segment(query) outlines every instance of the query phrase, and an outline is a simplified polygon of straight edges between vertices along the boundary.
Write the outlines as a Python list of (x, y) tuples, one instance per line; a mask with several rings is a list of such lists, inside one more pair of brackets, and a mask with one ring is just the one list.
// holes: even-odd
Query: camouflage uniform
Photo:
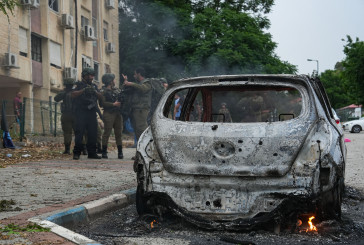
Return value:
[(218, 114), (219, 114), (218, 119), (217, 121), (220, 122), (232, 122), (232, 120), (229, 110), (226, 108), (220, 108)]
[(72, 110), (72, 100), (71, 96), (72, 88), (74, 81), (73, 79), (65, 79), (64, 82), (64, 86), (65, 86), (64, 90), (60, 92), (55, 96), (54, 101), (58, 102), (62, 101), (61, 106), (61, 123), (63, 132), (64, 140), (65, 150), (62, 154), (70, 154), (70, 147), (72, 139), (72, 133), (74, 125), (74, 116)]
[(103, 96), (104, 98), (102, 103), (102, 107), (104, 108), (103, 118), (104, 122), (104, 132), (102, 136), (102, 158), (108, 158), (107, 151), (108, 141), (113, 128), (114, 130), (115, 138), (118, 151), (118, 158), (121, 159), (123, 158), (122, 145), (122, 141), (123, 119), (121, 114), (120, 107), (113, 106), (113, 103), (118, 101), (118, 97), (120, 93), (119, 89), (114, 87), (110, 88), (107, 87), (110, 83), (114, 81), (116, 75), (108, 73), (103, 75), (102, 80), (106, 87), (103, 92)]
[(145, 79), (138, 83), (132, 83), (131, 87), (133, 88), (133, 92), (131, 100), (131, 121), (138, 141), (143, 131), (148, 127), (147, 122), (147, 118), (150, 110), (151, 96), (151, 85), (149, 79)]

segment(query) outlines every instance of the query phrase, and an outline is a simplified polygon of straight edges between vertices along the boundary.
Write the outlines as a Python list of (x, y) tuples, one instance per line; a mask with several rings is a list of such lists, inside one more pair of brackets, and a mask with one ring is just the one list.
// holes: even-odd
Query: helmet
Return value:
[(95, 74), (95, 72), (93, 68), (87, 67), (88, 68), (84, 68), (82, 71), (81, 76), (83, 77), (87, 75), (91, 75), (94, 76)]
[(162, 78), (164, 77), (160, 78), (160, 81), (163, 83), (168, 84), (168, 80), (167, 82), (166, 78)]
[(106, 85), (106, 86), (115, 79), (115, 75), (112, 73), (107, 73), (103, 75), (102, 78), (102, 83)]
[(66, 85), (73, 85), (75, 81), (75, 79), (71, 78), (66, 78), (63, 80), (63, 84)]

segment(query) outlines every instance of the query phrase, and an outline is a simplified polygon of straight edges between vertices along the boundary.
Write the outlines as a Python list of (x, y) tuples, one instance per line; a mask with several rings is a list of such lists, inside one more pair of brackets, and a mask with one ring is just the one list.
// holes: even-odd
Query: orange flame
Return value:
[(311, 231), (317, 231), (317, 230), (316, 226), (313, 225), (312, 220), (316, 218), (313, 216), (312, 215), (309, 219), (308, 223), (310, 227), (310, 228), (306, 230), (306, 232)]
[(153, 220), (150, 224), (151, 228), (154, 228), (154, 223), (159, 223), (155, 220)]

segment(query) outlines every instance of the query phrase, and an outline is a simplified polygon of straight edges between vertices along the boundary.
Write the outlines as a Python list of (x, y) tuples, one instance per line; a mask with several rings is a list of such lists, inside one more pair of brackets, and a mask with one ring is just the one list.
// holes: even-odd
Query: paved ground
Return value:
[[(73, 161), (71, 155), (68, 160), (51, 160), (40, 162), (30, 162), (9, 166), (0, 170), (0, 200), (14, 200), (16, 204), (11, 207), (18, 211), (4, 212), (0, 212), (0, 228), (11, 223), (22, 225), (29, 224), (28, 219), (35, 216), (41, 215), (46, 213), (71, 207), (108, 196), (131, 188), (136, 187), (135, 175), (132, 168), (133, 162), (131, 158), (135, 153), (135, 148), (124, 148), (124, 160), (117, 159), (116, 152), (110, 152), (109, 159), (93, 160), (88, 160), (86, 156), (82, 156), (79, 161)], [(364, 131), (359, 134), (352, 134), (348, 133), (344, 136), (353, 142), (347, 143), (348, 151), (348, 155), (346, 173), (346, 184), (358, 188), (364, 192), (364, 182), (363, 163), (364, 155), (362, 146), (364, 145)], [(50, 232), (39, 232), (26, 234), (26, 237), (18, 236), (4, 236), (0, 231), (0, 244), (31, 244), (35, 245), (58, 244), (74, 244)]]
[[(28, 224), (29, 218), (53, 211), (67, 208), (114, 194), (132, 188), (136, 186), (135, 175), (132, 168), (133, 164), (131, 158), (135, 153), (135, 148), (124, 148), (124, 160), (117, 159), (116, 151), (109, 153), (109, 159), (93, 160), (87, 159), (87, 156), (81, 156), (80, 161), (73, 161), (71, 154), (68, 160), (52, 160), (41, 162), (29, 162), (10, 166), (0, 170), (0, 200), (14, 200), (16, 204), (11, 206), (16, 210), (5, 212), (0, 212), (0, 227), (12, 223), (22, 225)], [(4, 237), (0, 232), (0, 244), (73, 244), (60, 237), (50, 232), (31, 233), (26, 238), (14, 238)]]

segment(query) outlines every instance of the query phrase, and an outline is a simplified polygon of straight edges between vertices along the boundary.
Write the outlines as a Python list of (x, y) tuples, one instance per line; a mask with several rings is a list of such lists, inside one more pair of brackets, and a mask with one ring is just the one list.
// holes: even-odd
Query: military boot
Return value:
[(88, 155), (87, 148), (86, 144), (83, 144), (83, 148), (82, 153), (84, 155)]
[(97, 143), (97, 153), (100, 154), (102, 153), (102, 148), (100, 143)]
[(95, 153), (88, 154), (88, 158), (91, 159), (101, 159), (101, 156), (97, 155), (96, 151)]
[(118, 150), (118, 159), (123, 159), (123, 156), (122, 145), (119, 145), (117, 146)]
[(65, 144), (65, 152), (64, 150), (63, 154), (70, 154), (70, 144)]
[(80, 155), (75, 153), (73, 155), (73, 159), (75, 160), (79, 160), (80, 159)]
[(108, 154), (107, 149), (107, 145), (103, 145), (102, 148), (102, 158), (106, 158), (107, 160), (108, 157), (107, 152)]

